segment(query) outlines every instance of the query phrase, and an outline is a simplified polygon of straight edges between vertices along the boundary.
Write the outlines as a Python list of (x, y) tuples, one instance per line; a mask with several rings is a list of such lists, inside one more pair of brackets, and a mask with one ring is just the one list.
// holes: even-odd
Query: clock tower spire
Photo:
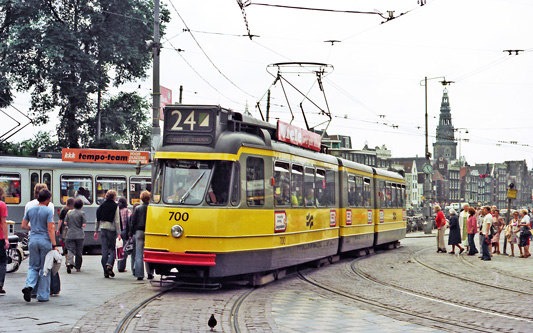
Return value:
[(439, 123), (436, 130), (436, 141), (433, 145), (434, 151), (433, 157), (436, 159), (443, 157), (449, 162), (456, 159), (457, 143), (454, 138), (454, 128), (452, 124), (451, 112), (447, 88), (444, 88), (440, 111)]

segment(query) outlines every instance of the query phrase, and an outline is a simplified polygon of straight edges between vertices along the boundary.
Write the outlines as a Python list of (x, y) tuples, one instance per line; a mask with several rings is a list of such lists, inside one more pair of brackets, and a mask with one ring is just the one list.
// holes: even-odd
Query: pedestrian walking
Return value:
[(442, 253), (446, 253), (447, 252), (444, 240), (444, 235), (446, 227), (446, 220), (444, 215), (439, 205), (435, 205), (434, 210), (437, 215), (435, 220), (437, 229), (437, 253), (442, 252)]
[(82, 199), (75, 199), (73, 209), (68, 212), (65, 218), (65, 223), (68, 227), (66, 235), (66, 245), (68, 250), (67, 261), (67, 273), (71, 275), (72, 268), (75, 268), (77, 272), (81, 272), (84, 237), (84, 232), (83, 228), (85, 227), (87, 222), (86, 215), (82, 208), (84, 204)]
[(39, 205), (29, 208), (23, 219), (21, 227), (26, 230), (31, 230), (31, 236), (29, 240), (29, 265), (25, 287), (22, 289), (23, 297), (26, 302), (30, 302), (32, 291), (38, 284), (37, 293), (37, 300), (41, 302), (45, 302), (49, 300), (50, 292), (50, 274), (43, 276), (43, 269), (46, 256), (50, 250), (57, 250), (57, 246), (55, 240), (55, 225), (53, 219), (53, 212), (47, 207), (50, 202), (51, 194), (47, 189), (42, 189), (39, 193), (37, 198)]
[(484, 206), (481, 211), (483, 218), (481, 234), (483, 239), (481, 246), (482, 250), (482, 255), (480, 259), (486, 261), (491, 261), (490, 244), (490, 229), (493, 222), (493, 218), (491, 214), (490, 215), (491, 207), (489, 206)]
[[(28, 202), (25, 206), (24, 216), (30, 208), (34, 207), (39, 205), (38, 196), (41, 190), (45, 189), (49, 190), (47, 185), (44, 183), (39, 183), (34, 186), (34, 199)], [(51, 273), (50, 292), (52, 295), (56, 295), (60, 293), (61, 287), (59, 272)], [(51, 210), (53, 218), (54, 213), (55, 205), (50, 201), (47, 206)], [(37, 297), (38, 282), (37, 285), (32, 292), (32, 297)], [(29, 238), (31, 238), (31, 230), (29, 233)]]
[(455, 247), (457, 246), (460, 250), (459, 254), (461, 254), (464, 250), (464, 248), (460, 245), (461, 243), (461, 231), (458, 217), (455, 210), (452, 207), (449, 211), (450, 216), (449, 221), (449, 229), (450, 229), (448, 241), (448, 245), (452, 245), (452, 250), (449, 254), (455, 254)]
[(4, 286), (6, 273), (7, 259), (7, 249), (9, 249), (9, 239), (7, 223), (6, 219), (8, 215), (7, 207), (4, 201), (5, 199), (5, 193), (3, 187), (0, 186), (0, 225), (1, 229), (0, 234), (0, 294), (5, 294)]
[(492, 253), (495, 254), (501, 254), (500, 251), (500, 243), (501, 233), (503, 229), (505, 226), (505, 222), (504, 218), (499, 215), (499, 209), (495, 208), (493, 210), (493, 225), (496, 231), (496, 234), (492, 237), (491, 241), (492, 245)]
[(60, 212), (59, 217), (58, 226), (56, 229), (56, 234), (59, 238), (60, 244), (62, 248), (62, 254), (65, 258), (65, 264), (68, 266), (67, 258), (67, 254), (66, 237), (68, 227), (66, 226), (65, 222), (65, 218), (68, 212), (74, 208), (74, 200), (76, 199), (70, 197), (67, 200), (65, 205)]
[(475, 208), (471, 207), (470, 206), (468, 210), (469, 216), (467, 222), (468, 242), (469, 246), (468, 253), (469, 257), (478, 253), (478, 251), (476, 247), (474, 239), (478, 229), (477, 225), (476, 212)]
[(114, 277), (115, 275), (113, 271), (115, 256), (115, 244), (117, 236), (121, 240), (120, 231), (120, 216), (118, 206), (115, 201), (117, 194), (115, 190), (108, 190), (106, 194), (106, 199), (97, 209), (96, 215), (97, 221), (94, 236), (95, 240), (100, 236), (102, 249), (102, 257), (101, 262), (103, 269), (105, 278)]
[[(139, 280), (144, 280), (144, 275), (143, 254), (145, 242), (145, 234), (146, 216), (149, 203), (151, 196), (150, 192), (144, 191), (140, 193), (140, 197), (142, 204), (135, 209), (132, 216), (131, 227), (130, 236), (134, 235), (136, 240), (135, 271), (135, 276)], [(153, 273), (149, 267), (147, 267), (148, 279), (153, 279)]]
[[(125, 197), (121, 197), (118, 201), (118, 205), (119, 209), (121, 224), (122, 230), (121, 235), (124, 245), (128, 239), (128, 225), (132, 212), (128, 209), (127, 205), (127, 201)], [(126, 272), (126, 269), (128, 253), (124, 251), (124, 258), (117, 261), (117, 267), (119, 272)], [(132, 259), (130, 259), (131, 263), (131, 267), (132, 273), (134, 268), (134, 263)]]

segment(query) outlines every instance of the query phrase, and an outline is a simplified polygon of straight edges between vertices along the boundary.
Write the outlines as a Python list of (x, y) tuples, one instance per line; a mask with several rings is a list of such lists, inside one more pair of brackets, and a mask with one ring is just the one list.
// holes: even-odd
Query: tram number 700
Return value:
[(169, 221), (173, 220), (174, 219), (176, 221), (187, 221), (189, 218), (189, 214), (186, 212), (183, 213), (179, 212), (175, 212), (171, 211), (169, 212), (170, 214)]

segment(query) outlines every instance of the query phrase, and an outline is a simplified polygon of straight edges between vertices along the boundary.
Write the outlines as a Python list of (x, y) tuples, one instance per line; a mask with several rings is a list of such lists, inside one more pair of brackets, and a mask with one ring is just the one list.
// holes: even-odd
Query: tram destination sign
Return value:
[(142, 164), (149, 164), (149, 152), (145, 151), (108, 150), (94, 149), (84, 149), (64, 148), (62, 151), (62, 160), (65, 161), (77, 162), (100, 163), (130, 164), (135, 164), (139, 162)]
[(191, 144), (208, 145), (213, 142), (213, 135), (216, 123), (217, 107), (188, 107), (170, 106), (165, 108), (164, 140), (164, 144)]
[(320, 151), (321, 147), (321, 137), (319, 134), (306, 130), (300, 128), (284, 122), (278, 120), (278, 126), (277, 130), (278, 140), (284, 142), (293, 144), (301, 147), (306, 148), (317, 151)]

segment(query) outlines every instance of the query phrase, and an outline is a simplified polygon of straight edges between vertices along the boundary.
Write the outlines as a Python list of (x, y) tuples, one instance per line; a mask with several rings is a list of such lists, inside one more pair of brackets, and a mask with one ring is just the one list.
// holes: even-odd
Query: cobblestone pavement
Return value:
[[(356, 259), (347, 259), (335, 264), (302, 272), (305, 277), (336, 290), (395, 308), (420, 314), (426, 318), (414, 317), (407, 314), (381, 308), (319, 288), (292, 275), (263, 287), (254, 289), (242, 302), (235, 318), (233, 308), (251, 288), (245, 287), (230, 287), (215, 291), (194, 291), (172, 290), (154, 299), (130, 322), (127, 332), (173, 332), (180, 331), (195, 332), (210, 331), (206, 321), (212, 313), (218, 320), (217, 331), (232, 332), (235, 319), (241, 332), (336, 332), (340, 331), (375, 332), (408, 332), (469, 331), (471, 327), (486, 331), (528, 332), (533, 326), (533, 316), (526, 306), (533, 300), (530, 290), (533, 279), (533, 260), (494, 255), (493, 261), (483, 262), (474, 257), (434, 253), (434, 238), (421, 236), (420, 238), (406, 238), (399, 249), (379, 252), (372, 256)], [(65, 269), (61, 270), (62, 290), (59, 296), (52, 297), (48, 303), (24, 302), (20, 290), (24, 285), (27, 269), (27, 260), (18, 272), (7, 274), (5, 287), (7, 294), (0, 296), (6, 319), (0, 330), (8, 332), (24, 331), (29, 332), (114, 332), (118, 324), (135, 306), (166, 289), (133, 279), (130, 272), (117, 274), (114, 279), (104, 279), (98, 256), (86, 256), (82, 273), (66, 274)], [(357, 275), (352, 269), (352, 262), (355, 269), (368, 277), (389, 284), (384, 286)], [(459, 279), (455, 276), (466, 277), (492, 286)], [(427, 318), (440, 318), (444, 323), (435, 322)], [(503, 290), (497, 286), (515, 290)]]

